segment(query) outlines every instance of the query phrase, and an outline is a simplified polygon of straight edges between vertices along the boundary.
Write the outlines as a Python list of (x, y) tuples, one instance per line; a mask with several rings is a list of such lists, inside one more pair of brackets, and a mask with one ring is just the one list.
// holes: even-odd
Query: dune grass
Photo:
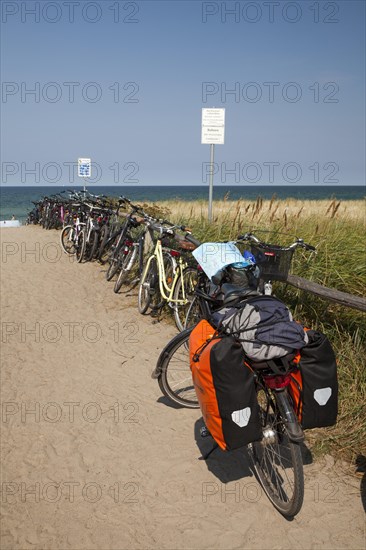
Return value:
[[(365, 211), (365, 201), (320, 201), (278, 200), (274, 197), (270, 200), (264, 200), (260, 197), (255, 201), (233, 201), (225, 200), (214, 202), (213, 224), (207, 222), (207, 202), (162, 201), (155, 204), (163, 214), (173, 221), (188, 225), (195, 236), (203, 241), (210, 241), (235, 239), (238, 235), (251, 230), (265, 241), (280, 244), (290, 244), (296, 235), (317, 248), (316, 254), (303, 251), (299, 249), (295, 253), (291, 272), (310, 280), (358, 296), (366, 296)], [(329, 337), (337, 354), (340, 392), (338, 423), (334, 428), (307, 431), (307, 439), (314, 453), (330, 452), (352, 460), (358, 455), (366, 455), (366, 330), (365, 315), (361, 312), (330, 302), (282, 283), (275, 283), (274, 292), (287, 303), (298, 321), (309, 327), (321, 330)]]

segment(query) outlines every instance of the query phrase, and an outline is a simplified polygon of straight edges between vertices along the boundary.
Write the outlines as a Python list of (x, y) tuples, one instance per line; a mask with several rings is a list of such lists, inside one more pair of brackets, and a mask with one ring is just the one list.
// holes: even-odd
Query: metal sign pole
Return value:
[(210, 173), (209, 190), (209, 194), (208, 215), (208, 220), (211, 224), (212, 220), (212, 212), (213, 190), (213, 186), (214, 164), (214, 144), (210, 144)]
[(201, 144), (210, 144), (210, 149), (209, 190), (208, 213), (208, 221), (212, 223), (213, 195), (214, 160), (214, 148), (215, 144), (224, 144), (225, 122), (225, 108), (214, 108), (202, 108), (202, 115), (201, 138)]

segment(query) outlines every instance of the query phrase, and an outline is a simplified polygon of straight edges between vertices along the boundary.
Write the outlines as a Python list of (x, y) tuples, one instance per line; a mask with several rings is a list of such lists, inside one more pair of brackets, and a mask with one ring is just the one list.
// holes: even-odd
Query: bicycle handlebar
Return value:
[[(283, 250), (290, 250), (298, 248), (296, 247), (301, 247), (307, 250), (312, 251), (316, 251), (316, 248), (313, 246), (304, 242), (302, 238), (297, 238), (292, 244), (286, 247), (279, 247)], [(248, 241), (253, 242), (260, 245), (268, 246), (270, 244), (263, 241), (260, 241), (254, 234), (249, 232), (238, 236), (238, 241)]]

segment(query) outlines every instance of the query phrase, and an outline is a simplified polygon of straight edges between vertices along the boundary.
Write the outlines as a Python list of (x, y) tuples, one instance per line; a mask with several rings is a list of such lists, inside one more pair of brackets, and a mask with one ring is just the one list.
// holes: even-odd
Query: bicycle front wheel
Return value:
[(141, 314), (145, 314), (147, 311), (150, 305), (152, 297), (152, 294), (158, 284), (158, 280), (157, 265), (156, 260), (154, 257), (151, 261), (147, 271), (145, 269), (141, 282), (139, 286), (138, 295), (138, 309)]
[(114, 293), (118, 293), (122, 286), (127, 280), (132, 269), (134, 263), (137, 256), (137, 247), (130, 246), (124, 256), (121, 263), (121, 269), (118, 277), (115, 283), (114, 288)]
[(120, 256), (121, 252), (121, 242), (120, 244), (118, 235), (115, 240), (114, 247), (110, 252), (108, 260), (109, 266), (106, 273), (106, 280), (111, 281), (115, 275), (116, 275), (120, 268), (121, 264)]
[(191, 328), (197, 324), (202, 318), (207, 318), (207, 314), (209, 309), (209, 305), (207, 305), (206, 311), (203, 310), (202, 299), (197, 296), (194, 296), (192, 301), (189, 305), (185, 320), (184, 329)]
[[(252, 443), (248, 447), (258, 479), (268, 497), (276, 509), (285, 517), (292, 518), (300, 511), (303, 502), (304, 492), (304, 480), (301, 450), (299, 444), (291, 441), (289, 437), (285, 422), (277, 405), (277, 396), (268, 390), (259, 389), (257, 395), (263, 421), (263, 437), (261, 441)], [(291, 415), (291, 407), (288, 402), (288, 409)]]
[(98, 261), (102, 264), (104, 264), (108, 257), (108, 253), (112, 244), (111, 242), (109, 246), (107, 245), (110, 236), (110, 232), (108, 227), (107, 225), (103, 225), (100, 232), (100, 241), (98, 251), (96, 256)]
[(90, 235), (89, 240), (88, 246), (89, 248), (87, 257), (87, 261), (92, 261), (96, 256), (97, 250), (99, 243), (99, 230), (97, 229), (93, 229)]
[(157, 363), (158, 379), (159, 386), (163, 394), (175, 403), (187, 408), (199, 408), (199, 405), (193, 383), (189, 359), (189, 339), (192, 329), (187, 329), (174, 337), (162, 351)]
[(76, 250), (76, 258), (78, 263), (82, 262), (85, 251), (86, 245), (86, 237), (84, 229), (80, 231), (80, 232), (77, 239)]
[[(197, 285), (198, 277), (198, 270), (192, 267), (187, 267), (179, 277), (176, 283), (173, 294), (174, 314), (174, 320), (179, 331), (184, 330), (187, 316), (190, 306), (194, 298), (194, 291)], [(180, 303), (175, 300), (183, 301), (183, 296), (185, 300), (185, 303)]]
[(75, 229), (73, 225), (69, 225), (64, 227), (61, 233), (60, 239), (62, 248), (64, 252), (70, 255), (72, 255), (76, 253), (75, 239)]
[[(173, 259), (169, 252), (163, 251), (163, 271), (165, 275), (165, 283), (167, 288), (164, 289), (166, 293), (172, 286), (174, 280), (175, 272), (175, 264)], [(156, 265), (157, 275), (154, 287), (151, 293), (151, 298), (150, 307), (154, 313), (159, 310), (163, 307), (167, 300), (162, 296), (160, 288), (158, 267)]]

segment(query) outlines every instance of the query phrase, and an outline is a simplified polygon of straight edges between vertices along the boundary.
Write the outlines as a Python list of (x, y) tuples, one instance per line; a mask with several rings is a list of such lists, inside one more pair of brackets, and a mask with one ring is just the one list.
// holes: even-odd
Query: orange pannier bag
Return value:
[(218, 336), (215, 330), (206, 320), (201, 320), (191, 332), (189, 343), (191, 372), (195, 389), (205, 423), (210, 433), (222, 450), (232, 450), (262, 438), (262, 430), (253, 372), (245, 363), (245, 357), (242, 345), (231, 336)]

